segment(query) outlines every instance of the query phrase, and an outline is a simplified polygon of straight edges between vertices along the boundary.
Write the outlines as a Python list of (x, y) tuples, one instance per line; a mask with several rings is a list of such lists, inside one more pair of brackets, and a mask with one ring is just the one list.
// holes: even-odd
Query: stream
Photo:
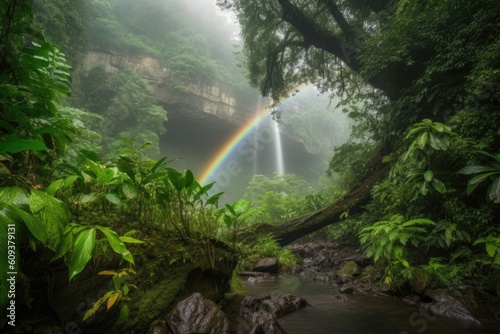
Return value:
[(440, 317), (436, 317), (413, 308), (400, 299), (384, 295), (374, 296), (350, 294), (341, 294), (332, 282), (319, 282), (293, 274), (289, 274), (260, 281), (243, 280), (248, 295), (276, 295), (291, 294), (305, 298), (312, 305), (278, 319), (281, 326), (290, 334), (331, 334), (335, 333), (356, 334), (386, 333), (391, 334), (421, 333), (430, 334), (465, 334), (488, 333), (500, 333), (499, 324), (483, 323), (481, 325), (470, 322), (464, 322)]

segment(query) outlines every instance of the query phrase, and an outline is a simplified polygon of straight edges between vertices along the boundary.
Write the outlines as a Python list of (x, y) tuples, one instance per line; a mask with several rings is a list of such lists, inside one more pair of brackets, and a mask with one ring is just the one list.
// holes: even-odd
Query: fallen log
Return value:
[(360, 213), (364, 211), (364, 206), (369, 202), (371, 189), (378, 181), (383, 179), (387, 173), (389, 166), (383, 166), (363, 179), (362, 181), (355, 186), (345, 195), (326, 207), (315, 212), (276, 224), (262, 224), (253, 227), (251, 231), (242, 231), (241, 238), (249, 243), (253, 243), (259, 235), (271, 234), (277, 239), (281, 246), (285, 246), (302, 237), (329, 225), (339, 222), (343, 213), (347, 213), (351, 216)]

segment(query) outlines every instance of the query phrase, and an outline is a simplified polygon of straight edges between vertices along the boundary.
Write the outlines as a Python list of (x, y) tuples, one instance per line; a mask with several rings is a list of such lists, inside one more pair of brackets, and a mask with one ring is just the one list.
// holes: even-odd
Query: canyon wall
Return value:
[[(126, 56), (96, 51), (92, 51), (87, 54), (82, 66), (82, 70), (86, 71), (97, 65), (103, 66), (108, 73), (112, 75), (123, 69), (127, 68), (133, 71), (149, 81), (154, 90), (155, 97), (159, 104), (167, 106), (174, 106), (179, 112), (186, 113), (197, 113), (201, 112), (213, 115), (220, 119), (234, 124), (238, 124), (250, 118), (256, 111), (254, 105), (244, 105), (238, 102), (232, 89), (222, 84), (202, 85), (204, 84), (191, 84), (181, 94), (172, 89), (171, 77), (168, 68), (163, 65), (159, 60), (153, 57), (144, 55)], [(168, 108), (169, 113), (173, 111), (172, 108)]]

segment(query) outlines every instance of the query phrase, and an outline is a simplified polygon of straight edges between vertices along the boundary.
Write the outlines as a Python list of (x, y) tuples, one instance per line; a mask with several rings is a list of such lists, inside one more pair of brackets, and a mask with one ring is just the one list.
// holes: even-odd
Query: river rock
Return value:
[(255, 266), (253, 269), (254, 272), (264, 272), (272, 274), (277, 274), (279, 271), (280, 266), (279, 264), (279, 260), (275, 257), (268, 257), (270, 258), (265, 258), (260, 260)]
[(280, 325), (275, 319), (271, 319), (266, 321), (265, 322), (254, 327), (250, 333), (251, 334), (287, 334), (287, 333)]
[(167, 325), (171, 334), (202, 333), (218, 334), (231, 333), (235, 333), (231, 326), (227, 317), (219, 308), (215, 303), (205, 298), (199, 293), (195, 293), (177, 304), (167, 318)]
[(354, 290), (354, 285), (351, 283), (345, 283), (347, 284), (343, 284), (339, 289), (339, 292), (344, 293), (352, 293)]
[(270, 278), (271, 276), (266, 272), (249, 271), (239, 272), (239, 276), (246, 277), (257, 277)]
[[(422, 299), (424, 302), (420, 302), (420, 307), (428, 311), (430, 314), (458, 320), (479, 323), (479, 321), (475, 318), (474, 313), (477, 308), (476, 302), (472, 299), (461, 297), (455, 297), (452, 292), (445, 289), (435, 289), (426, 291)], [(457, 296), (463, 295), (457, 292), (456, 292)]]
[(339, 277), (346, 277), (350, 278), (356, 276), (360, 274), (360, 269), (358, 265), (354, 261), (350, 261), (346, 263), (338, 270), (338, 272), (337, 273)]
[[(291, 295), (282, 295), (284, 296), (274, 297), (266, 296), (262, 297), (250, 296), (245, 297), (241, 305), (241, 315), (245, 318), (253, 318), (256, 313), (263, 316), (266, 321), (273, 318), (278, 318), (295, 311), (308, 305), (308, 303), (304, 298)], [(262, 313), (268, 313), (271, 317), (262, 315)]]

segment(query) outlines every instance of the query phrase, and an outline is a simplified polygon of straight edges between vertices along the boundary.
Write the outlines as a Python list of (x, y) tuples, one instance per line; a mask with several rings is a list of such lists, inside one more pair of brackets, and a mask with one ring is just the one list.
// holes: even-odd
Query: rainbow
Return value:
[(203, 170), (199, 178), (199, 183), (202, 184), (208, 180), (218, 169), (222, 164), (230, 155), (231, 153), (237, 146), (252, 130), (263, 118), (268, 115), (268, 109), (263, 107), (263, 110), (259, 111), (256, 115), (246, 122), (244, 126), (243, 126), (231, 136), (231, 137), (222, 147), (211, 160)]

